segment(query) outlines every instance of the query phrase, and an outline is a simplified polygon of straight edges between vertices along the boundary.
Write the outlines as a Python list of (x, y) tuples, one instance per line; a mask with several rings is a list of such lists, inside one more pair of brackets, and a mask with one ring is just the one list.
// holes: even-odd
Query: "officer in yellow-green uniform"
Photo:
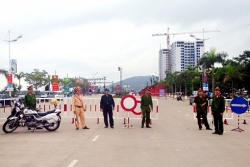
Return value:
[(149, 93), (149, 89), (146, 89), (145, 93), (141, 98), (141, 107), (142, 117), (142, 121), (141, 128), (144, 128), (145, 119), (146, 121), (146, 128), (152, 128), (149, 126), (150, 120), (150, 112), (153, 111), (153, 104), (152, 99)]
[(199, 88), (198, 93), (199, 94), (195, 97), (194, 102), (196, 107), (197, 117), (197, 121), (199, 128), (200, 131), (202, 128), (202, 127), (200, 119), (202, 117), (203, 122), (206, 127), (207, 130), (212, 130), (209, 125), (207, 119), (207, 112), (206, 107), (207, 103), (207, 99), (204, 97), (203, 92), (201, 88)]
[(32, 85), (28, 87), (28, 93), (25, 95), (24, 100), (24, 106), (33, 110), (36, 110), (36, 97), (34, 92), (33, 91), (33, 87)]
[(222, 135), (224, 130), (223, 127), (223, 114), (225, 110), (225, 101), (224, 97), (220, 95), (220, 89), (221, 88), (217, 87), (215, 89), (215, 95), (213, 97), (211, 108), (212, 114), (214, 118), (214, 120), (215, 132), (212, 134), (217, 134)]

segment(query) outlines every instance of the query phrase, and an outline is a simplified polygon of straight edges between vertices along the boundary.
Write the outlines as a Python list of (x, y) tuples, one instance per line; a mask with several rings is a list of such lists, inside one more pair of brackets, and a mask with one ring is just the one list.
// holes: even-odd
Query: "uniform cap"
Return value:
[(27, 89), (31, 89), (29, 88), (33, 87), (33, 85), (29, 85), (28, 87), (27, 85)]
[(203, 92), (203, 91), (200, 87), (198, 91), (199, 92)]
[(216, 86), (215, 91), (220, 91), (220, 89), (221, 88), (217, 87)]
[(109, 91), (110, 90), (106, 88), (105, 91)]
[(78, 86), (74, 88), (74, 92), (76, 92), (80, 90), (81, 88)]

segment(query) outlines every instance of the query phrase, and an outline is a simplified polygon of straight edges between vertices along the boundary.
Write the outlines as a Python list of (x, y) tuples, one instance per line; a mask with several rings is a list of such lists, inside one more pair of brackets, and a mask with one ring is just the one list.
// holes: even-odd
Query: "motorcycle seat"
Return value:
[(54, 110), (50, 110), (45, 112), (38, 112), (37, 114), (40, 116), (44, 116), (55, 112), (55, 108)]

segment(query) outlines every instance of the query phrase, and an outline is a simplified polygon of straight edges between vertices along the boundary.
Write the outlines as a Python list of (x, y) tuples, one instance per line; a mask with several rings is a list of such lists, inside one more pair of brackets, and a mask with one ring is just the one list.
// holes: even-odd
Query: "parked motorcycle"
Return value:
[(10, 133), (14, 131), (18, 128), (20, 124), (24, 124), (25, 125), (29, 128), (33, 129), (33, 131), (37, 128), (44, 128), (49, 131), (54, 131), (58, 129), (60, 125), (61, 121), (61, 115), (60, 117), (61, 110), (57, 109), (56, 108), (57, 104), (57, 100), (52, 98), (51, 103), (54, 104), (55, 108), (54, 110), (50, 110), (46, 112), (40, 112), (26, 108), (22, 107), (22, 103), (19, 101), (15, 102), (14, 107), (12, 110), (11, 114), (3, 125), (2, 130), (6, 133)]

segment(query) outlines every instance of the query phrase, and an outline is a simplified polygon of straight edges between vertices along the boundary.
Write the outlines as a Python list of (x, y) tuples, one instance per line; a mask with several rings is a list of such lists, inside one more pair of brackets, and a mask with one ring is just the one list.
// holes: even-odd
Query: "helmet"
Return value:
[(57, 105), (58, 102), (57, 99), (53, 98), (54, 99), (51, 99), (50, 103), (56, 105)]

